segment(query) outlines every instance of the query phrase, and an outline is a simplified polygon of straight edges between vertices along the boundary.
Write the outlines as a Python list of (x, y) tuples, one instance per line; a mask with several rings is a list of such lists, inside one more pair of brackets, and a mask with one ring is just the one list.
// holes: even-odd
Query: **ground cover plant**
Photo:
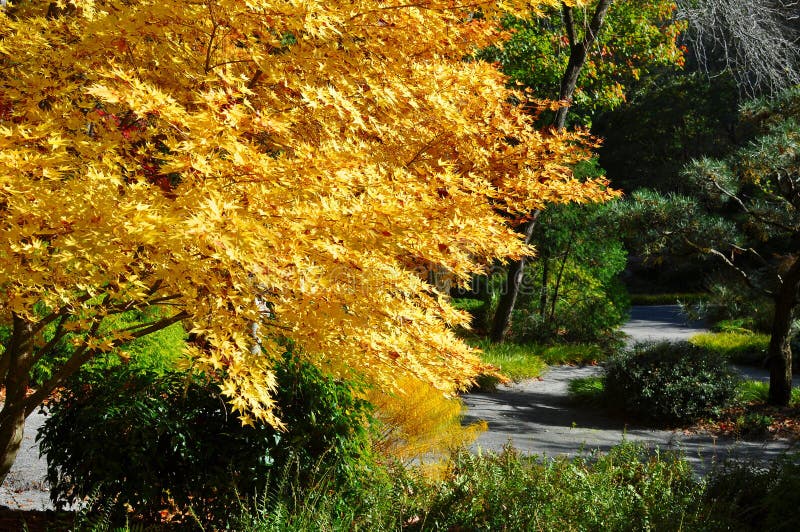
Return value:
[[(482, 350), (482, 360), (498, 369), (501, 376), (513, 382), (542, 376), (547, 369), (547, 365), (579, 365), (596, 364), (605, 359), (608, 350), (594, 344), (520, 344), (509, 342), (498, 344), (485, 340), (472, 342)], [(478, 376), (477, 383), (478, 388), (482, 390), (492, 390), (502, 381), (501, 377), (488, 374)]]
[(740, 330), (740, 331), (702, 333), (695, 335), (689, 339), (690, 343), (705, 350), (716, 354), (734, 363), (757, 366), (763, 366), (765, 362), (769, 340), (769, 335)]

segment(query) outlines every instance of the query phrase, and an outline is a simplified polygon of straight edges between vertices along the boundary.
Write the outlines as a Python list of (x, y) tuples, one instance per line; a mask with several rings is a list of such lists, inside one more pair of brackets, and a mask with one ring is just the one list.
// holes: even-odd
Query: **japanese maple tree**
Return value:
[[(93, 357), (179, 321), (196, 337), (185, 353), (196, 368), (221, 375), (223, 390), (246, 423), (260, 420), (280, 426), (271, 399), (275, 381), (271, 366), (288, 337), (313, 361), (333, 374), (354, 368), (376, 385), (392, 385), (400, 374), (413, 375), (450, 392), (464, 385), (483, 367), (475, 352), (455, 337), (449, 326), (467, 321), (419, 274), (420, 263), (447, 269), (456, 280), (465, 281), (491, 260), (517, 257), (528, 251), (500, 213), (528, 213), (550, 202), (602, 200), (609, 195), (602, 181), (578, 183), (567, 167), (583, 155), (577, 135), (536, 131), (506, 81), (492, 64), (462, 59), (495, 39), (499, 9), (526, 8), (528, 2), (421, 2), (270, 0), (75, 0), (69, 3), (28, 0), (0, 11), (0, 317), (11, 330), (0, 364), (6, 395), (0, 418), (0, 478), (5, 478), (19, 447), (25, 418), (66, 378)], [(30, 368), (66, 340), (72, 344), (71, 355), (40, 388), (28, 390)], [(115, 314), (158, 307), (137, 327), (115, 328)]]

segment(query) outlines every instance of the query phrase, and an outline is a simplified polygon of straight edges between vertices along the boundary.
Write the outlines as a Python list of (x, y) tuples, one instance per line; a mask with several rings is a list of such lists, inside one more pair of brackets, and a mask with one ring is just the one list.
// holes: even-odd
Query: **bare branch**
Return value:
[(687, 34), (698, 62), (709, 73), (722, 70), (730, 71), (735, 78), (741, 92), (749, 96), (764, 94), (773, 94), (800, 83), (800, 25), (796, 24), (800, 13), (800, 1), (794, 0), (679, 0), (678, 17), (688, 21), (689, 27)]

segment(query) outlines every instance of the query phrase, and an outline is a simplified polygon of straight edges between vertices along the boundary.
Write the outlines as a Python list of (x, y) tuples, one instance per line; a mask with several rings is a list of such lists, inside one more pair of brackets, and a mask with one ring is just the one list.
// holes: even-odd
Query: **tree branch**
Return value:
[(741, 277), (747, 285), (756, 291), (762, 293), (767, 296), (771, 297), (775, 296), (775, 292), (755, 284), (750, 276), (743, 270), (737, 266), (723, 253), (716, 249), (697, 244), (684, 235), (683, 239), (686, 244), (695, 249), (703, 253), (715, 256), (722, 260), (725, 264)]
[(562, 14), (569, 43), (570, 49), (574, 48), (577, 40), (576, 37), (574, 20), (573, 11), (573, 7), (567, 5), (566, 3), (562, 2)]
[[(99, 353), (100, 349), (88, 349), (88, 342), (81, 346), (62, 367), (46, 382), (27, 398), (20, 406), (25, 408), (26, 415), (32, 413), (38, 405), (42, 403), (58, 385), (78, 370), (84, 364), (94, 356)], [(189, 312), (183, 311), (173, 316), (162, 319), (133, 334), (133, 339), (135, 339), (168, 327), (189, 317)], [(102, 320), (96, 320), (87, 336), (87, 340), (95, 336)], [(131, 339), (119, 340), (112, 342), (111, 350)]]

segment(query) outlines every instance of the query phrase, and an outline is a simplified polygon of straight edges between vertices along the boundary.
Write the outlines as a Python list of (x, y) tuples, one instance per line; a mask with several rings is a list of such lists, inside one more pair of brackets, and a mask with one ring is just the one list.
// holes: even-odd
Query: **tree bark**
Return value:
[(768, 352), (768, 357), (770, 373), (770, 383), (768, 397), (769, 404), (781, 406), (788, 406), (791, 398), (792, 380), (792, 354), (790, 340), (791, 325), (793, 318), (793, 310), (797, 303), (797, 293), (800, 286), (800, 258), (797, 258), (789, 270), (783, 277), (781, 285), (774, 298), (774, 315)]
[(768, 399), (769, 404), (783, 406), (788, 406), (791, 397), (792, 377), (792, 356), (790, 342), (790, 329), (792, 318), (792, 306), (782, 301), (775, 301), (775, 315), (773, 321), (768, 353), (770, 376), (770, 381)]
[[(526, 258), (522, 256), (518, 261), (514, 261), (509, 265), (505, 290), (502, 294), (495, 313), (489, 338), (492, 343), (502, 343), (505, 332), (509, 325), (511, 316), (519, 291), (524, 275), (524, 270)], [(523, 226), (524, 241), (528, 245), (530, 242), (539, 212), (537, 211), (529, 222)]]
[(6, 395), (0, 415), (0, 484), (1, 486), (14, 463), (23, 438), (25, 420), (27, 416), (24, 403), (29, 382), (29, 370), (32, 357), (32, 324), (19, 316), (15, 315), (13, 319), (13, 328), (12, 337), (4, 357), (8, 357), (8, 365), (5, 382)]
[(554, 121), (554, 127), (558, 130), (564, 129), (572, 98), (576, 88), (579, 75), (584, 65), (589, 50), (594, 43), (603, 25), (605, 17), (611, 5), (614, 0), (600, 0), (597, 5), (591, 21), (582, 40), (578, 41), (576, 33), (572, 7), (562, 2), (562, 13), (570, 48), (570, 55), (567, 67), (561, 82), (559, 96), (562, 106), (557, 112)]

